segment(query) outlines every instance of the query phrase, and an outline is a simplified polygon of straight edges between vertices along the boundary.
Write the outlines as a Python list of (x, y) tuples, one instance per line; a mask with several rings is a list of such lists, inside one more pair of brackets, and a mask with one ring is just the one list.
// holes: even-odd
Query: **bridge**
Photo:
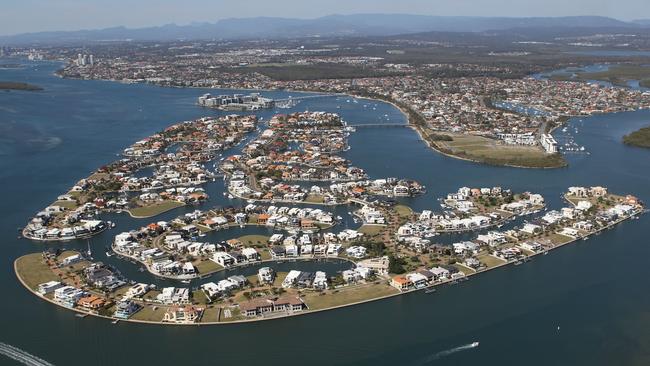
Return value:
[(276, 103), (284, 103), (294, 101), (298, 101), (307, 99), (322, 98), (328, 97), (339, 96), (339, 94), (319, 94), (317, 95), (309, 95), (305, 96), (289, 97), (281, 99), (274, 99), (275, 104)]
[(357, 129), (360, 128), (410, 128), (412, 127), (408, 124), (398, 124), (394, 123), (390, 124), (384, 123), (374, 123), (370, 124), (351, 124), (347, 126), (349, 127), (353, 127)]

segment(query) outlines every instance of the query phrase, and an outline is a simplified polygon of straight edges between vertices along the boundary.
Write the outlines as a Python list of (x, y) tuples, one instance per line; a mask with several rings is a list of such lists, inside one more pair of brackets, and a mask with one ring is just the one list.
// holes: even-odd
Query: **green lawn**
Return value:
[(378, 234), (387, 227), (383, 225), (363, 225), (357, 230), (360, 232), (368, 236), (373, 236)]
[(313, 195), (311, 194), (306, 197), (305, 202), (310, 203), (324, 203), (324, 196), (320, 195)]
[(161, 322), (163, 318), (167, 308), (159, 306), (154, 310), (154, 306), (150, 305), (146, 305), (146, 306), (132, 316), (132, 319), (148, 321)]
[(63, 200), (57, 200), (51, 205), (54, 205), (66, 208), (71, 210), (77, 208), (78, 206), (76, 202), (77, 201)]
[(326, 291), (326, 295), (321, 295), (315, 292), (304, 294), (303, 299), (311, 311), (362, 301), (398, 293), (398, 290), (382, 282), (379, 284), (372, 284), (348, 287), (339, 289), (335, 294), (333, 291)]
[(244, 235), (246, 236), (239, 237), (238, 240), (240, 240), (245, 246), (250, 247), (255, 247), (259, 248), (266, 247), (268, 243), (269, 236), (261, 235)]
[(483, 263), (489, 268), (505, 263), (506, 261), (488, 254), (485, 254), (477, 256), (477, 259), (482, 263)]
[(470, 135), (452, 134), (453, 141), (436, 141), (436, 145), (443, 151), (456, 156), (490, 164), (499, 165), (510, 165), (530, 167), (558, 167), (565, 166), (566, 162), (560, 154), (546, 154), (540, 147), (534, 147), (507, 145), (501, 143), (497, 140), (480, 136)]
[(405, 205), (396, 205), (393, 209), (399, 216), (404, 217), (409, 217), (413, 212), (411, 208)]
[(129, 210), (130, 215), (136, 218), (147, 218), (152, 217), (173, 209), (184, 206), (186, 204), (176, 201), (169, 200), (158, 203), (152, 205), (135, 208)]
[(60, 278), (51, 271), (44, 261), (40, 252), (38, 253), (34, 253), (23, 256), (17, 259), (16, 264), (17, 274), (26, 284), (30, 289), (36, 289), (39, 284), (51, 281), (60, 281)]
[(201, 260), (194, 263), (194, 264), (198, 271), (201, 275), (203, 274), (215, 272), (223, 269), (223, 267), (217, 263), (213, 261), (208, 259), (209, 260)]

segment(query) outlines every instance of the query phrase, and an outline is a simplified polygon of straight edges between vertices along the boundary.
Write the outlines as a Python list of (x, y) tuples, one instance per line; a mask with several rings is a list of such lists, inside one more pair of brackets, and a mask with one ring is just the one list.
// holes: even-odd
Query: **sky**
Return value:
[(41, 0), (0, 0), (0, 36), (30, 32), (64, 30), (97, 29), (118, 26), (133, 28), (175, 23), (180, 25), (195, 22), (215, 22), (220, 19), (236, 17), (276, 16), (298, 18), (311, 18), (333, 14), (378, 13), (394, 13), (432, 15), (479, 16), (550, 16), (595, 15), (607, 16), (623, 20), (642, 19), (650, 18), (650, 7), (647, 0), (318, 0), (247, 0), (241, 1), (227, 0)]

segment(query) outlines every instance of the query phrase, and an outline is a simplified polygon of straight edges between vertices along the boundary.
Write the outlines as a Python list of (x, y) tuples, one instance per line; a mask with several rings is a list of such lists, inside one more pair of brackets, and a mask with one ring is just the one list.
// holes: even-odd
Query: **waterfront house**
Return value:
[(434, 267), (430, 269), (430, 272), (433, 273), (435, 282), (436, 281), (438, 281), (450, 278), (451, 274), (451, 273), (448, 269), (441, 267)]
[(387, 255), (382, 257), (372, 258), (363, 260), (357, 263), (357, 267), (363, 267), (367, 268), (380, 275), (384, 276), (388, 274), (389, 264), (389, 259)]
[(42, 295), (45, 295), (51, 293), (60, 288), (64, 286), (61, 282), (55, 281), (48, 281), (50, 282), (43, 283), (38, 285), (38, 287), (37, 292)]
[(66, 307), (73, 308), (77, 303), (79, 299), (83, 297), (86, 293), (82, 290), (71, 286), (63, 286), (54, 290), (54, 300), (58, 302), (62, 305)]
[(242, 249), (241, 254), (247, 259), (245, 260), (251, 262), (258, 261), (262, 258), (261, 257), (259, 253), (258, 253), (256, 249), (249, 247)]
[(106, 304), (106, 300), (96, 295), (90, 295), (86, 296), (79, 299), (77, 304), (81, 307), (92, 310), (97, 310), (104, 307)]
[(259, 282), (262, 283), (272, 283), (275, 279), (275, 272), (272, 268), (268, 267), (263, 267), (258, 270), (258, 274), (257, 274)]
[(228, 267), (233, 265), (234, 263), (235, 265), (235, 258), (231, 255), (227, 253), (223, 252), (215, 252), (212, 257), (211, 260), (215, 262), (224, 267)]
[(113, 315), (114, 317), (122, 319), (127, 319), (131, 317), (131, 316), (142, 308), (142, 306), (129, 299), (122, 299), (116, 303), (116, 309)]
[(203, 308), (200, 308), (189, 305), (184, 306), (172, 306), (167, 309), (162, 320), (164, 322), (170, 322), (180, 324), (189, 324), (197, 322), (200, 318), (203, 312)]
[(426, 286), (429, 280), (425, 275), (415, 272), (417, 273), (409, 273), (404, 276), (411, 282), (411, 283), (413, 287), (417, 288), (421, 288)]
[(277, 299), (267, 298), (258, 298), (245, 302), (239, 304), (240, 311), (244, 316), (251, 317), (276, 312), (288, 312), (289, 314), (302, 311), (308, 308), (306, 305), (299, 297), (291, 296), (285, 296)]
[(292, 287), (296, 284), (297, 280), (301, 273), (300, 271), (295, 270), (291, 270), (287, 275), (284, 280), (282, 284), (283, 289), (284, 288), (288, 288)]
[(281, 259), (286, 257), (286, 250), (284, 246), (275, 246), (271, 247), (271, 255), (273, 259)]
[(407, 290), (413, 285), (410, 279), (405, 276), (399, 275), (392, 278), (390, 284), (394, 287), (401, 291), (405, 291)]

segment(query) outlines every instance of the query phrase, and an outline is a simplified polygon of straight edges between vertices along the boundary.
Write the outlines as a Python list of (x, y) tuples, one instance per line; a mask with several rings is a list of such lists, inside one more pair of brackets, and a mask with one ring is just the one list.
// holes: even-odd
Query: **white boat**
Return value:
[(477, 341), (472, 343), (471, 342), (471, 347), (473, 348), (478, 347), (480, 343)]

